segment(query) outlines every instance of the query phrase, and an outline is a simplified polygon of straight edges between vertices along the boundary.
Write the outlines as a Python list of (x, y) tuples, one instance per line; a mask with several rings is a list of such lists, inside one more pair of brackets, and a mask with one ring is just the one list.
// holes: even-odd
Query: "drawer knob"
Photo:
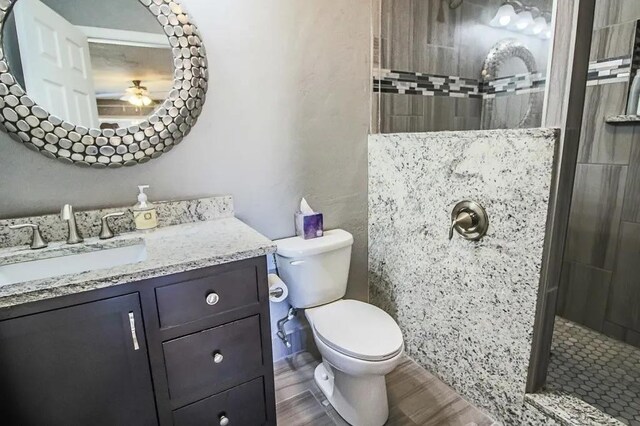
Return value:
[(221, 415), (219, 418), (219, 422), (220, 426), (226, 426), (230, 424), (230, 422), (229, 418), (224, 415)]
[(214, 361), (216, 364), (220, 364), (224, 360), (224, 356), (219, 352), (215, 352), (213, 356)]
[(220, 298), (215, 292), (211, 292), (213, 293), (209, 293), (206, 297), (206, 303), (211, 306), (215, 305), (219, 302)]

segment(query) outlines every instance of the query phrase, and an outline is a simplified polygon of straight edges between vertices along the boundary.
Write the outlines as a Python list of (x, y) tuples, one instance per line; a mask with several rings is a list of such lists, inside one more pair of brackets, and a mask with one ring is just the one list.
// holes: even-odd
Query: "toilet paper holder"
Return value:
[(277, 303), (283, 302), (288, 296), (288, 289), (286, 285), (280, 278), (277, 274), (270, 273), (268, 276), (269, 293), (269, 298), (270, 302)]
[(280, 298), (284, 293), (284, 289), (279, 287), (278, 288), (270, 289), (269, 292), (269, 297), (272, 298)]

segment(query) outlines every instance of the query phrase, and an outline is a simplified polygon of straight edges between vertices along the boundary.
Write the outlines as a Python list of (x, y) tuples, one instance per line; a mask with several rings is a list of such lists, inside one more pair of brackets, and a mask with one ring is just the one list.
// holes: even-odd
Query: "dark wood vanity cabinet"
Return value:
[(0, 310), (0, 411), (5, 425), (232, 425), (275, 425), (275, 404), (269, 318), (268, 289), (265, 258), (256, 258), (238, 262), (26, 304)]
[(105, 425), (128, 424), (152, 425), (157, 421), (152, 383), (144, 334), (138, 332), (135, 348), (129, 321), (137, 321), (142, 330), (140, 302), (137, 293), (27, 316), (0, 322), (0, 411), (3, 417), (3, 424), (26, 425), (66, 424), (71, 425), (93, 424)]

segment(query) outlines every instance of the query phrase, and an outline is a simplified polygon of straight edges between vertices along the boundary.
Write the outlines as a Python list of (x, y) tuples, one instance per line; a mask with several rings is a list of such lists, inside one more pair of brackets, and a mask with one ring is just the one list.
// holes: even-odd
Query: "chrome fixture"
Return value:
[(83, 242), (84, 240), (78, 230), (74, 213), (73, 208), (70, 204), (66, 204), (62, 207), (60, 218), (68, 222), (68, 233), (67, 244), (77, 244)]
[(228, 426), (230, 423), (230, 421), (228, 417), (225, 417), (227, 416), (223, 414), (219, 416), (219, 422), (220, 426)]
[(132, 339), (133, 346), (135, 351), (138, 351), (140, 348), (137, 336), (135, 321), (135, 317), (133, 312), (129, 312), (128, 317), (129, 315), (130, 328)]
[(220, 298), (218, 294), (214, 292), (212, 292), (207, 295), (205, 300), (208, 305), (213, 306), (217, 304), (219, 302)]
[(217, 351), (213, 354), (214, 363), (219, 364), (223, 362), (224, 358), (224, 357), (221, 352)]
[(108, 219), (115, 217), (120, 217), (124, 216), (125, 212), (115, 212), (117, 213), (112, 213), (105, 215), (101, 218), (101, 230), (99, 236), (99, 238), (103, 240), (112, 238), (115, 236), (114, 233), (109, 225)]
[(47, 241), (42, 237), (40, 230), (39, 225), (28, 223), (24, 224), (14, 225), (9, 226), (10, 229), (16, 229), (31, 228), (33, 232), (32, 233), (32, 239), (30, 245), (31, 249), (41, 249), (47, 247), (48, 245)]
[(489, 224), (488, 216), (485, 210), (480, 204), (473, 201), (466, 200), (457, 204), (453, 209), (451, 216), (451, 225), (449, 231), (449, 239), (453, 239), (454, 230), (458, 232), (463, 238), (475, 241), (479, 240), (486, 235)]
[(283, 342), (288, 349), (291, 349), (292, 346), (287, 337), (286, 333), (285, 324), (294, 318), (297, 314), (297, 310), (291, 306), (286, 316), (277, 321), (277, 328), (278, 330), (276, 334), (279, 339)]
[(269, 291), (269, 297), (279, 298), (280, 297), (284, 294), (284, 289), (282, 288), (276, 288), (274, 289)]

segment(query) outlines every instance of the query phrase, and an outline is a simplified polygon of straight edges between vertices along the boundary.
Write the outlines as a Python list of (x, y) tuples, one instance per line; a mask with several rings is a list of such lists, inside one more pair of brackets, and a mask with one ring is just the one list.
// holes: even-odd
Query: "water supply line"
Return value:
[(288, 338), (286, 333), (285, 324), (294, 318), (297, 314), (298, 310), (294, 307), (290, 307), (286, 316), (277, 321), (277, 328), (278, 330), (276, 334), (289, 350), (292, 346)]
[[(283, 343), (288, 349), (292, 348), (291, 342), (288, 339), (285, 327), (286, 323), (292, 320), (297, 314), (298, 310), (294, 307), (290, 307), (286, 316), (282, 318), (277, 321), (277, 331), (276, 335)], [(277, 258), (275, 254), (273, 254), (273, 262), (275, 266), (275, 271), (278, 276), (279, 272), (277, 262)]]

